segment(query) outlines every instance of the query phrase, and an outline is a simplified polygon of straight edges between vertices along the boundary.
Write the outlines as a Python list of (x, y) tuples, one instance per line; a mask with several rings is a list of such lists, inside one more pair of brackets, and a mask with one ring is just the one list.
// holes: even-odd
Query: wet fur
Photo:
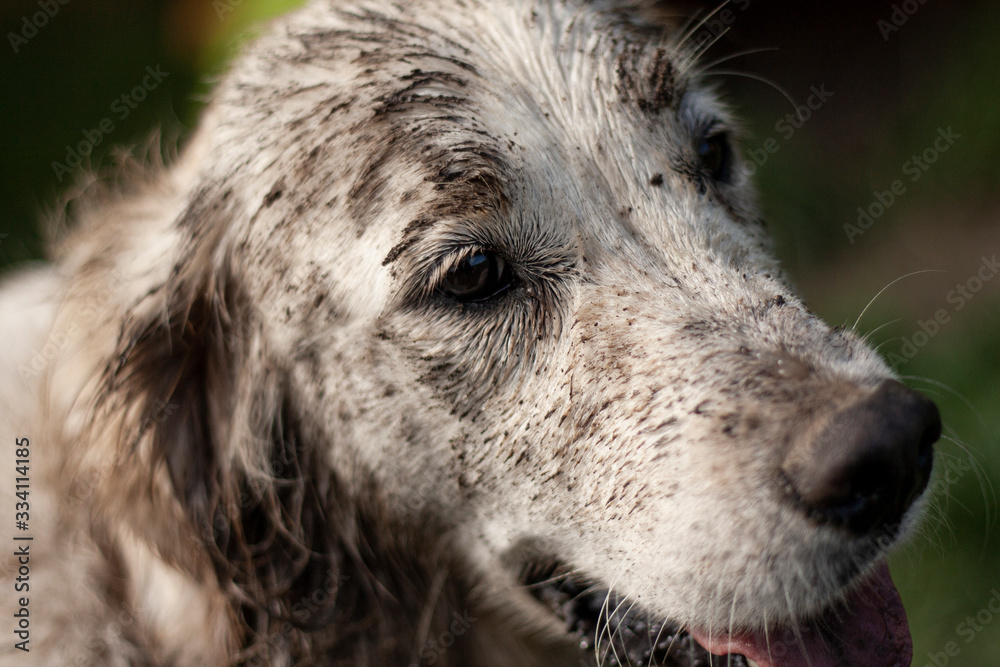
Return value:
[[(809, 313), (785, 283), (769, 253), (747, 179), (738, 161), (730, 183), (711, 183), (700, 171), (691, 146), (709, 124), (736, 130), (729, 113), (702, 78), (683, 38), (642, 8), (595, 2), (443, 2), (317, 2), (275, 24), (222, 81), (200, 130), (175, 165), (76, 204), (72, 231), (59, 243), (52, 266), (10, 280), (0, 295), (4, 326), (5, 429), (31, 438), (35, 521), (32, 653), (23, 654), (4, 642), (0, 663), (68, 665), (577, 665), (584, 657), (516, 583), (524, 562), (551, 557), (606, 583), (659, 616), (704, 627), (770, 627), (814, 612), (842, 596), (844, 585), (884, 547), (809, 524), (783, 497), (771, 474), (800, 433), (891, 375), (883, 363), (850, 332), (834, 331)], [(497, 306), (452, 304), (435, 287), (449, 263), (472, 246), (500, 250), (517, 268), (518, 288)]]

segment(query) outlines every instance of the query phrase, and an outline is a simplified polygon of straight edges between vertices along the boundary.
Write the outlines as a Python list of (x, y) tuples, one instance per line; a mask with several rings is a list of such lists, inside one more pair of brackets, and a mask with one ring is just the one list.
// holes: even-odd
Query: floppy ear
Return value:
[(123, 319), (114, 356), (105, 369), (94, 412), (95, 423), (114, 424), (116, 462), (111, 497), (102, 498), (103, 513), (114, 512), (157, 553), (193, 575), (213, 572), (224, 595), (228, 596), (247, 645), (272, 637), (282, 621), (301, 629), (323, 626), (333, 611), (339, 562), (325, 509), (337, 506), (322, 455), (301, 438), (295, 413), (290, 409), (284, 369), (270, 360), (252, 307), (227, 269), (190, 270), (214, 254), (198, 250), (179, 262), (170, 280), (147, 293)]

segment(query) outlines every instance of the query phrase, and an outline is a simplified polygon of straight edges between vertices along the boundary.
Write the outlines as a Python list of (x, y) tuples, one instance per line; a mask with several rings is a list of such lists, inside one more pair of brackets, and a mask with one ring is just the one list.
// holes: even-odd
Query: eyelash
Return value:
[(715, 122), (704, 128), (695, 144), (695, 151), (700, 169), (716, 183), (730, 183), (732, 175), (733, 151), (730, 130), (722, 124)]
[(445, 264), (437, 282), (435, 291), (462, 303), (479, 303), (488, 301), (508, 291), (514, 284), (515, 280), (510, 263), (498, 252), (485, 248), (473, 248), (463, 254), (450, 264)]

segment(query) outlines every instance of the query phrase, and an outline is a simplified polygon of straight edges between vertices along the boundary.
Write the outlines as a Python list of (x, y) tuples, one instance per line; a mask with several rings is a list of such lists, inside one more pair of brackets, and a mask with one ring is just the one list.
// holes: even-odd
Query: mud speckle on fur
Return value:
[(282, 197), (286, 186), (284, 180), (282, 179), (276, 183), (264, 198), (263, 203), (264, 207), (269, 207)]
[(684, 84), (679, 79), (673, 60), (673, 55), (663, 48), (651, 49), (629, 45), (618, 57), (617, 66), (618, 88), (622, 102), (627, 105), (635, 105), (644, 113), (655, 115), (666, 109), (673, 108), (684, 92)]

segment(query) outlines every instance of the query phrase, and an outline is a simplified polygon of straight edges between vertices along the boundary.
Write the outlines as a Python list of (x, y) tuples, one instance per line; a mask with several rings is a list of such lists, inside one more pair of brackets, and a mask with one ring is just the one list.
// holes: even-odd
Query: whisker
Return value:
[[(654, 667), (652, 662), (656, 654), (656, 648), (664, 630), (670, 622), (669, 618), (664, 618), (659, 630), (652, 642), (652, 648), (649, 659), (647, 663), (647, 667)], [(666, 652), (668, 655), (673, 646), (673, 645), (681, 631), (677, 631), (671, 640)]]
[(774, 663), (774, 658), (772, 654), (771, 648), (770, 635), (770, 630), (766, 611), (765, 611), (763, 620), (763, 624), (765, 641), (765, 645), (767, 649), (768, 655), (768, 662), (772, 664)]
[(885, 345), (892, 342), (899, 340), (903, 340), (903, 337), (894, 337), (886, 339), (873, 348), (873, 351), (877, 352)]
[[(614, 588), (621, 574), (617, 574), (610, 583), (600, 610), (598, 613), (597, 626), (595, 630), (595, 638), (594, 647), (599, 663), (602, 661), (600, 646), (606, 630), (609, 634), (608, 638), (611, 645), (610, 648), (614, 653), (613, 633), (611, 632), (610, 603)], [(606, 620), (603, 629), (601, 626), (601, 620), (602, 614)], [(615, 654), (616, 659), (618, 654)]]
[(759, 53), (780, 51), (777, 47), (759, 47), (761, 48), (747, 49), (733, 53), (706, 64), (692, 71), (693, 76), (697, 76), (704, 72), (727, 62), (743, 56), (754, 55)]
[(909, 273), (899, 277), (892, 281), (880, 290), (869, 302), (859, 315), (853, 326), (851, 327), (852, 331), (856, 331), (858, 325), (864, 315), (870, 307), (878, 298), (883, 293), (892, 286), (898, 282), (905, 279), (919, 274), (935, 272), (940, 273), (946, 273), (942, 270), (926, 269)]
[(686, 71), (716, 44), (731, 30), (727, 27), (708, 41), (697, 51), (693, 52), (685, 59), (681, 63), (679, 67), (682, 71)]
[[(985, 538), (988, 542), (997, 503), (997, 495), (991, 478), (983, 465), (974, 457), (968, 444), (963, 441), (948, 427), (948, 433), (942, 436), (942, 439), (953, 444), (966, 454), (967, 460), (978, 482), (983, 501), (985, 515), (986, 533)], [(944, 456), (948, 453), (940, 452)], [(956, 456), (955, 459), (963, 460)], [(950, 486), (945, 489), (950, 491)]]
[(785, 98), (795, 110), (799, 106), (792, 96), (783, 87), (766, 77), (747, 72), (736, 70), (711, 70), (703, 73), (702, 76), (726, 75), (746, 78), (766, 84), (775, 90)]
[[(617, 648), (614, 641), (614, 635), (620, 633), (621, 625), (624, 619), (621, 619), (616, 627), (612, 631), (611, 626), (611, 619), (609, 615), (608, 622), (608, 633), (610, 649), (616, 660), (620, 665), (622, 662), (622, 657), (618, 655)], [(617, 615), (622, 606), (626, 604), (627, 600), (626, 598), (621, 598), (611, 614)], [(626, 662), (628, 659), (626, 655)]]
[(529, 590), (537, 588), (543, 588), (560, 582), (569, 579), (574, 576), (578, 576), (583, 574), (582, 570), (577, 570), (569, 571), (559, 574), (555, 574), (547, 579), (534, 582), (525, 586)]
[(790, 626), (792, 631), (796, 638), (796, 642), (801, 649), (807, 663), (808, 667), (812, 667), (812, 662), (807, 650), (804, 640), (796, 622), (795, 621), (796, 615), (794, 611), (794, 606), (788, 593), (787, 587), (782, 583), (782, 589), (785, 599), (791, 621)]
[[(734, 591), (732, 603), (730, 607), (729, 622), (728, 624), (729, 636), (732, 637), (735, 630), (735, 618), (737, 606), (737, 602), (739, 595), (740, 586), (744, 584), (745, 580), (738, 583)], [(731, 667), (732, 657), (730, 653), (727, 657), (727, 667)]]
[(950, 386), (944, 383), (925, 376), (905, 375), (901, 379), (924, 382), (947, 392), (962, 401), (969, 410), (976, 418), (985, 436), (989, 437), (990, 431), (981, 415), (971, 402), (967, 397)]
[(710, 20), (724, 8), (731, 0), (725, 0), (714, 9), (699, 20), (696, 20), (700, 10), (692, 16), (692, 23), (691, 28), (683, 29), (677, 40), (676, 50), (680, 51), (686, 47), (688, 40)]
[[(873, 335), (880, 330), (886, 327), (901, 321), (901, 318), (897, 318), (897, 319), (887, 322), (873, 329), (862, 336), (861, 337), (862, 342), (867, 344), (870, 340)], [(889, 340), (897, 340), (900, 338), (896, 337)], [(889, 341), (883, 341), (880, 346), (886, 342)]]

